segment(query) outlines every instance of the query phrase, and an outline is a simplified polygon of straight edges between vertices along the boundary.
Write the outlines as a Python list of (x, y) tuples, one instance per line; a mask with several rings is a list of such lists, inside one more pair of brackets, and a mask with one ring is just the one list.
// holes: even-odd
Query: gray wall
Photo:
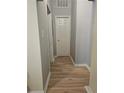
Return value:
[(41, 52), (42, 66), (43, 80), (43, 87), (45, 87), (46, 82), (49, 72), (50, 62), (50, 58), (49, 51), (50, 53), (49, 46), (49, 31), (48, 33), (49, 28), (47, 27), (49, 27), (48, 23), (47, 8), (47, 4), (46, 0), (43, 1), (45, 2), (39, 1), (38, 2), (38, 15), (39, 29), (40, 43)]
[(71, 40), (70, 45), (71, 43), (70, 47), (71, 45), (70, 50), (70, 54), (75, 62), (75, 48), (76, 44), (75, 46), (76, 42), (76, 11), (77, 7), (76, 9), (77, 5), (77, 0), (71, 0), (71, 7), (72, 5), (71, 10)]
[(92, 22), (91, 24), (92, 16), (92, 1), (84, 0), (77, 0), (77, 13), (76, 20), (77, 18), (76, 25), (76, 64), (85, 64), (89, 65), (90, 63), (90, 50), (91, 52), (90, 48), (91, 44), (91, 39), (90, 41), (91, 37), (91, 26)]
[(40, 48), (39, 33), (38, 25), (37, 14), (36, 0), (28, 0), (27, 15), (28, 13), (27, 20), (28, 18), (27, 23), (27, 36), (28, 34), (27, 39), (27, 63), (28, 79), (28, 86), (31, 91), (36, 91), (34, 90), (42, 91), (43, 89), (42, 72), (41, 59)]

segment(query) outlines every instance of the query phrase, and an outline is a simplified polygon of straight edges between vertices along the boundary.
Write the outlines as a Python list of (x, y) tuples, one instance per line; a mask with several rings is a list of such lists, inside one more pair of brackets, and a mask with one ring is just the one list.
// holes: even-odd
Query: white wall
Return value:
[(92, 49), (91, 56), (91, 68), (90, 66), (91, 70), (90, 83), (90, 86), (93, 91), (93, 93), (97, 93), (97, 4), (96, 0), (93, 2), (93, 23), (92, 38), (92, 44), (91, 51)]
[(77, 18), (76, 25), (76, 64), (88, 64), (89, 66), (90, 62), (90, 46), (91, 40), (90, 42), (91, 37), (90, 39), (91, 35), (91, 28), (92, 12), (92, 1), (84, 0), (77, 0), (77, 11), (76, 20)]
[(28, 46), (27, 51), (28, 55), (27, 60), (28, 58), (28, 70), (27, 68), (28, 72), (28, 86), (31, 91), (40, 90), (38, 91), (43, 90), (43, 86), (42, 83), (43, 85), (42, 76), (42, 72), (41, 59), (40, 48), (39, 33), (38, 25), (37, 14), (36, 0), (28, 0), (28, 11), (27, 9), (28, 13), (28, 18), (27, 16), (28, 20), (27, 19), (28, 23), (28, 34), (27, 32), (28, 36), (27, 40), (28, 44), (27, 44)]
[(49, 38), (49, 24), (48, 19), (49, 19), (47, 15), (47, 0), (42, 1), (44, 2), (40, 1), (39, 0), (37, 4), (38, 8), (38, 21), (39, 25), (38, 23), (39, 29), (40, 43), (41, 53), (42, 63), (42, 67), (43, 81), (43, 88), (45, 88), (46, 83), (48, 75), (50, 71), (49, 69), (50, 65), (50, 47), (49, 43), (50, 45)]

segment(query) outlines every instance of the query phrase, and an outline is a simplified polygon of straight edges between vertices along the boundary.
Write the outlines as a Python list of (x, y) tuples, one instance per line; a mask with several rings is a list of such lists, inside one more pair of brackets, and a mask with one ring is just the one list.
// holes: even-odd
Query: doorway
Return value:
[(71, 21), (70, 23), (71, 19), (70, 21), (70, 16), (56, 16), (55, 20), (56, 18), (56, 46), (57, 56), (70, 56), (70, 29), (71, 31), (70, 26)]

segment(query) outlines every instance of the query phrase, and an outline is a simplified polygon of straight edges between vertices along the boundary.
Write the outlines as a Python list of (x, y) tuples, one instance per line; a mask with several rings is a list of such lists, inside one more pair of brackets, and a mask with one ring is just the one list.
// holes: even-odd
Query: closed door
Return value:
[(56, 44), (57, 56), (70, 56), (70, 17), (56, 17)]

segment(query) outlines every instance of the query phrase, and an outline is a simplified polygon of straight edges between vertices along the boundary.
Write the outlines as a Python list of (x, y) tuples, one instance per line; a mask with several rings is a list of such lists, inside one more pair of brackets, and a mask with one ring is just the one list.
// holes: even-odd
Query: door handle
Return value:
[(56, 40), (59, 42), (61, 40)]

